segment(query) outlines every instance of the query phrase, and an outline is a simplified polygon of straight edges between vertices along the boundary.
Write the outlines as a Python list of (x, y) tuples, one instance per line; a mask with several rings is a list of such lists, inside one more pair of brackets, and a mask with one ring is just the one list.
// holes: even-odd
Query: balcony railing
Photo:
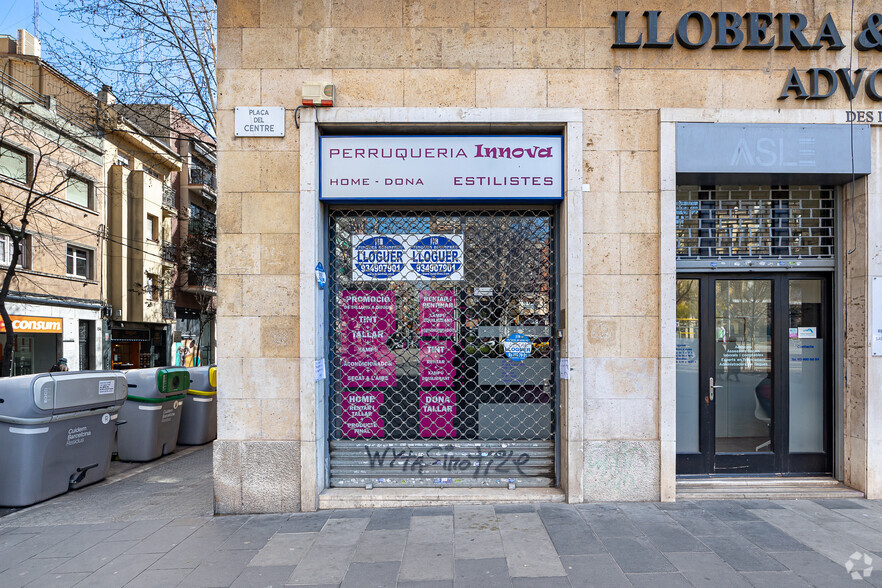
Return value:
[(176, 315), (175, 306), (175, 300), (162, 300), (162, 319), (174, 319)]
[(163, 260), (174, 263), (176, 259), (176, 248), (174, 244), (167, 241), (163, 241), (161, 248), (161, 255)]
[(175, 209), (175, 193), (174, 189), (168, 186), (163, 186), (163, 193), (162, 206), (171, 209)]
[(202, 185), (216, 192), (217, 188), (216, 175), (212, 172), (206, 169), (194, 166), (190, 168), (189, 172), (190, 176), (190, 185)]
[(191, 236), (200, 236), (211, 241), (216, 240), (217, 229), (216, 216), (197, 208), (195, 214), (192, 208), (188, 226), (188, 231)]
[(192, 271), (189, 271), (187, 277), (187, 283), (189, 286), (202, 287), (200, 288), (215, 290), (217, 286), (217, 280), (216, 275), (210, 274), (204, 274)]

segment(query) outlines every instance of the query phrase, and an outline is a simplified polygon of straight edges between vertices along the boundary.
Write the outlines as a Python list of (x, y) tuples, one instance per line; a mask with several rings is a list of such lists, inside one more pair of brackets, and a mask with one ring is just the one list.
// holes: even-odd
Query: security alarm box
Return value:
[(333, 83), (319, 82), (305, 82), (302, 87), (302, 104), (309, 106), (333, 106), (335, 98), (335, 87)]

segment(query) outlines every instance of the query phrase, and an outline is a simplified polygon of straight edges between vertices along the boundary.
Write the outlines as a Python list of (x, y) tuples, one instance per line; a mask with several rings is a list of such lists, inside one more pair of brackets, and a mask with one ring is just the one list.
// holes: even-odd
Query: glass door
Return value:
[(822, 343), (829, 326), (827, 297), (829, 287), (828, 278), (790, 274), (735, 274), (679, 276), (677, 287), (677, 443), (678, 474), (824, 473), (831, 471), (830, 440), (831, 397), (829, 347)]
[(708, 394), (714, 415), (714, 471), (739, 472), (774, 471), (774, 455), (777, 445), (772, 443), (772, 432), (779, 424), (772, 421), (776, 413), (772, 408), (773, 396), (773, 281), (769, 279), (715, 279), (713, 288), (714, 304), (713, 358), (712, 373), (708, 380)]

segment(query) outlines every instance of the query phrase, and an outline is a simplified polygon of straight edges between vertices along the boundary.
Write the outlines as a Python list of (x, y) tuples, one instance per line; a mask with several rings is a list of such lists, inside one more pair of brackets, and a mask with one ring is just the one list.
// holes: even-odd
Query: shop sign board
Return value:
[(352, 279), (358, 281), (419, 281), (432, 280), (459, 281), (463, 279), (463, 236), (455, 234), (385, 234), (381, 235), (352, 235)]
[(455, 353), (451, 340), (420, 340), (419, 345), (419, 378), (421, 387), (448, 387), (453, 386), (456, 375), (456, 370), (453, 364)]
[[(55, 333), (59, 334), (63, 332), (62, 323), (62, 318), (16, 316), (10, 315), (13, 331), (16, 333)], [(6, 325), (0, 317), (0, 332), (6, 332)]]
[(395, 312), (396, 296), (395, 292), (374, 290), (346, 290), (341, 293), (341, 322), (340, 326), (342, 383), (344, 387), (351, 388), (394, 387), (396, 383), (396, 365), (395, 356), (385, 343), (396, 329), (396, 317)]
[(325, 201), (396, 200), (436, 200), (453, 201), (472, 200), (495, 201), (558, 201), (564, 198), (564, 158), (562, 137), (543, 135), (465, 135), (461, 136), (325, 136), (320, 138), (320, 199)]
[(419, 330), (420, 336), (435, 337), (451, 337), (456, 335), (457, 326), (454, 315), (454, 310), (456, 306), (456, 293), (452, 290), (421, 290), (419, 294), (419, 309), (420, 315)]
[(456, 438), (457, 432), (453, 422), (456, 415), (456, 392), (451, 390), (437, 391), (421, 391), (419, 402), (419, 424), (420, 438)]
[[(834, 174), (851, 177), (852, 171), (859, 176), (868, 175), (871, 169), (870, 152), (870, 125), (805, 124), (678, 123), (676, 131), (677, 150), (676, 159), (677, 173), (788, 174)], [(852, 144), (854, 157), (852, 161)]]
[(384, 393), (375, 391), (351, 391), (347, 390), (342, 392), (342, 435), (348, 439), (373, 438), (381, 438), (385, 436), (385, 422), (379, 415), (379, 410), (384, 400)]

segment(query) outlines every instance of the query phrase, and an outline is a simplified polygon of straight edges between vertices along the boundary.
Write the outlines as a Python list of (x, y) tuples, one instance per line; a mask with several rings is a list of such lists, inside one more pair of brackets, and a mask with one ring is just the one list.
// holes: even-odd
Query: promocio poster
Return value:
[(419, 407), (419, 424), (420, 438), (443, 438), (456, 437), (456, 430), (454, 426), (454, 419), (456, 415), (456, 392), (451, 390), (424, 390), (420, 392)]
[(432, 337), (450, 337), (456, 334), (456, 326), (454, 311), (456, 307), (456, 293), (452, 290), (421, 290), (419, 294), (419, 310), (420, 316), (419, 331), (421, 336)]
[(346, 290), (341, 292), (340, 355), (342, 385), (347, 388), (395, 387), (396, 383), (396, 365), (395, 356), (385, 343), (396, 329), (396, 316), (395, 312), (396, 294), (392, 291), (368, 290)]

